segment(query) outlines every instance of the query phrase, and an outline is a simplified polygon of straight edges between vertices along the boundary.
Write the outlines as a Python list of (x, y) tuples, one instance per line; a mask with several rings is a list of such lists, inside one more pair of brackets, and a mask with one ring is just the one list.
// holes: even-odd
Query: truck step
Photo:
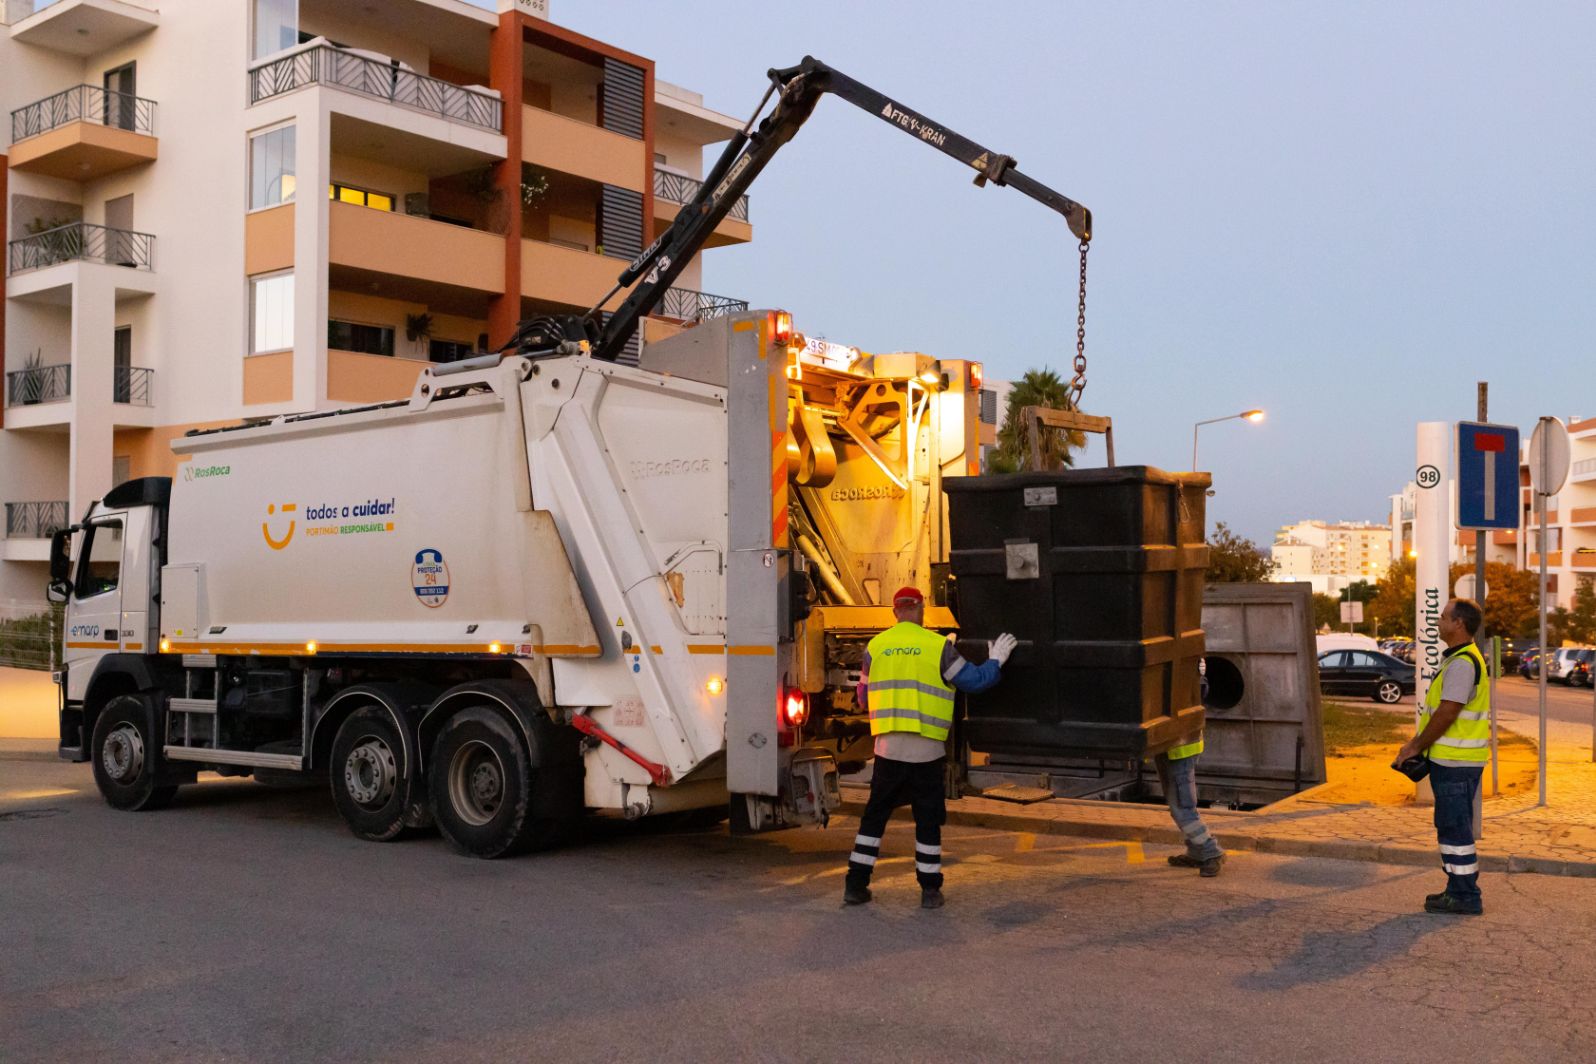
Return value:
[(212, 764), (218, 764), (289, 769), (299, 769), (303, 763), (299, 754), (282, 754), (186, 747), (168, 745), (164, 747), (164, 756), (170, 760), (194, 761)]
[(173, 713), (190, 713), (214, 715), (217, 711), (217, 702), (213, 699), (202, 699), (179, 697), (173, 697), (168, 699), (168, 712)]

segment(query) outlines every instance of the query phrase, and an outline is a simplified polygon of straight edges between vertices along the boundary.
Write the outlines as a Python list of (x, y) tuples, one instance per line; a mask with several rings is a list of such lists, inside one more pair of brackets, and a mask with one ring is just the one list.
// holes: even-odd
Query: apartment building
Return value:
[(1278, 529), (1270, 554), (1278, 566), (1272, 580), (1285, 582), (1304, 581), (1312, 584), (1316, 592), (1333, 594), (1358, 581), (1378, 582), (1390, 566), (1390, 527), (1366, 522), (1346, 522), (1302, 521)]
[[(523, 316), (588, 309), (609, 291), (621, 269), (698, 189), (706, 146), (728, 139), (741, 123), (706, 108), (697, 93), (655, 81), (653, 61), (565, 29), (550, 19), (547, 0), (500, 0), (498, 11), (447, 0), (0, 0), (0, 107), (12, 120), (0, 165), (0, 216), (7, 238), (6, 288), (0, 318), (6, 389), (0, 413), (0, 498), (6, 513), (0, 546), (0, 602), (41, 600), (49, 534), (122, 479), (175, 472), (171, 443), (192, 428), (407, 397), (420, 367), (502, 344)], [(642, 343), (747, 303), (702, 292), (702, 262), (693, 262), (639, 338)], [(718, 226), (710, 248), (751, 241), (746, 199)]]
[[(1558, 494), (1547, 497), (1544, 536), (1548, 581), (1548, 608), (1571, 607), (1579, 586), (1596, 581), (1596, 418), (1571, 418), (1566, 422), (1570, 438), (1570, 468), (1568, 477)], [(1542, 531), (1529, 484), (1528, 464), (1521, 466), (1522, 565), (1537, 573), (1541, 562)]]

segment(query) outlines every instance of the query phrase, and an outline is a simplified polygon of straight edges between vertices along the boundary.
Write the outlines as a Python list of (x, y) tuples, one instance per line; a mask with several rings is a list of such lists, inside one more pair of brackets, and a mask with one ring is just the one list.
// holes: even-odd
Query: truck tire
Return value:
[(534, 769), (524, 742), (506, 717), (486, 707), (470, 707), (447, 720), (432, 749), (429, 780), (435, 819), (444, 837), (466, 855), (489, 859), (521, 853), (530, 845)]
[(340, 726), (331, 749), (329, 772), (333, 801), (350, 830), (358, 837), (373, 841), (390, 841), (403, 835), (415, 784), (414, 773), (406, 761), (406, 744), (387, 711), (377, 706), (367, 706), (353, 712)]
[(107, 803), (118, 810), (144, 811), (162, 808), (170, 802), (178, 788), (174, 785), (157, 786), (155, 780), (161, 746), (152, 734), (154, 715), (149, 699), (137, 694), (125, 694), (111, 698), (99, 713), (93, 731), (91, 760), (96, 784)]
[(580, 821), (582, 810), (580, 736), (571, 728), (558, 728), (541, 713), (532, 718), (531, 740), (537, 748), (530, 751), (517, 726), (494, 709), (479, 705), (462, 710), (445, 723), (433, 746), (429, 766), (429, 785), (434, 817), (443, 836), (460, 851), (473, 857), (494, 858), (549, 848), (568, 840)]

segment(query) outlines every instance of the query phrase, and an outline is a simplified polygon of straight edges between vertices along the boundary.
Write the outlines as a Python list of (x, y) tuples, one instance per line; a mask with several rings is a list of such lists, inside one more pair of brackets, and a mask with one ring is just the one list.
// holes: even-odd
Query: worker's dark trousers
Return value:
[(940, 889), (944, 883), (941, 868), (941, 828), (946, 819), (944, 770), (945, 758), (923, 763), (900, 762), (877, 756), (874, 760), (870, 794), (848, 864), (847, 886), (867, 887), (878, 858), (885, 830), (892, 812), (903, 804), (911, 804), (915, 823), (916, 846), (915, 861), (917, 879), (922, 889)]
[(1448, 876), (1446, 892), (1454, 897), (1467, 900), (1478, 899), (1481, 893), (1478, 887), (1478, 861), (1473, 833), (1474, 801), (1481, 782), (1484, 766), (1454, 767), (1432, 762), (1429, 778), (1434, 792), (1434, 817), (1443, 868)]

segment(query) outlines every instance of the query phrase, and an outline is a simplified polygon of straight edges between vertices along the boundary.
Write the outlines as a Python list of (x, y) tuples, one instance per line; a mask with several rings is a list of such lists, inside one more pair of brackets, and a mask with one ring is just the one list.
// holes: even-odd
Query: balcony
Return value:
[(87, 223), (75, 222), (9, 242), (9, 272), (13, 274), (77, 260), (148, 270), (152, 269), (154, 236)]
[(493, 95), (420, 74), (391, 62), (382, 62), (323, 43), (273, 60), (267, 61), (249, 71), (251, 104), (312, 85), (329, 85), (452, 121), (500, 134), (503, 127), (503, 101)]
[(6, 407), (28, 406), (61, 401), (71, 398), (71, 365), (63, 363), (52, 365), (26, 368), (6, 374)]
[(647, 179), (647, 164), (642, 141), (608, 130), (596, 125), (532, 106), (522, 106), (523, 162), (591, 181), (643, 193)]
[(1596, 457), (1573, 462), (1570, 468), (1570, 480), (1574, 482), (1584, 482), (1596, 480)]
[(145, 367), (118, 366), (114, 368), (113, 393), (113, 403), (146, 407), (153, 407), (153, 370)]
[[(656, 167), (654, 171), (655, 219), (655, 236), (659, 235), (676, 217), (680, 206), (692, 200), (703, 186), (700, 180)], [(749, 206), (748, 196), (739, 197), (705, 243), (705, 247), (716, 247), (752, 241), (752, 229), (748, 219)]]
[(53, 501), (9, 502), (5, 504), (6, 538), (11, 539), (47, 539), (57, 531), (70, 525), (67, 500)]
[(160, 21), (153, 0), (3, 0), (5, 21), (11, 25), (11, 39), (30, 45), (82, 57), (105, 52), (154, 29)]
[[(472, 308), (483, 296), (504, 292), (505, 245), (503, 236), (429, 219), (336, 201), (328, 204), (330, 228), (329, 261), (334, 287), (365, 288), (385, 278), (402, 278), (411, 283), (384, 288), (384, 296), (451, 307), (450, 299)], [(604, 260), (614, 270), (614, 260)]]
[(680, 288), (669, 288), (654, 314), (684, 322), (693, 322), (745, 311), (749, 308), (748, 301)]
[(158, 142), (154, 135), (155, 101), (87, 85), (79, 85), (12, 111), (12, 146), (9, 165), (14, 169), (72, 181), (91, 181), (156, 159)]
[[(698, 179), (656, 167), (654, 174), (654, 193), (656, 197), (678, 205), (686, 204), (698, 195), (703, 183)], [(729, 218), (745, 222), (749, 221), (749, 197), (745, 194), (738, 198), (726, 215)]]

